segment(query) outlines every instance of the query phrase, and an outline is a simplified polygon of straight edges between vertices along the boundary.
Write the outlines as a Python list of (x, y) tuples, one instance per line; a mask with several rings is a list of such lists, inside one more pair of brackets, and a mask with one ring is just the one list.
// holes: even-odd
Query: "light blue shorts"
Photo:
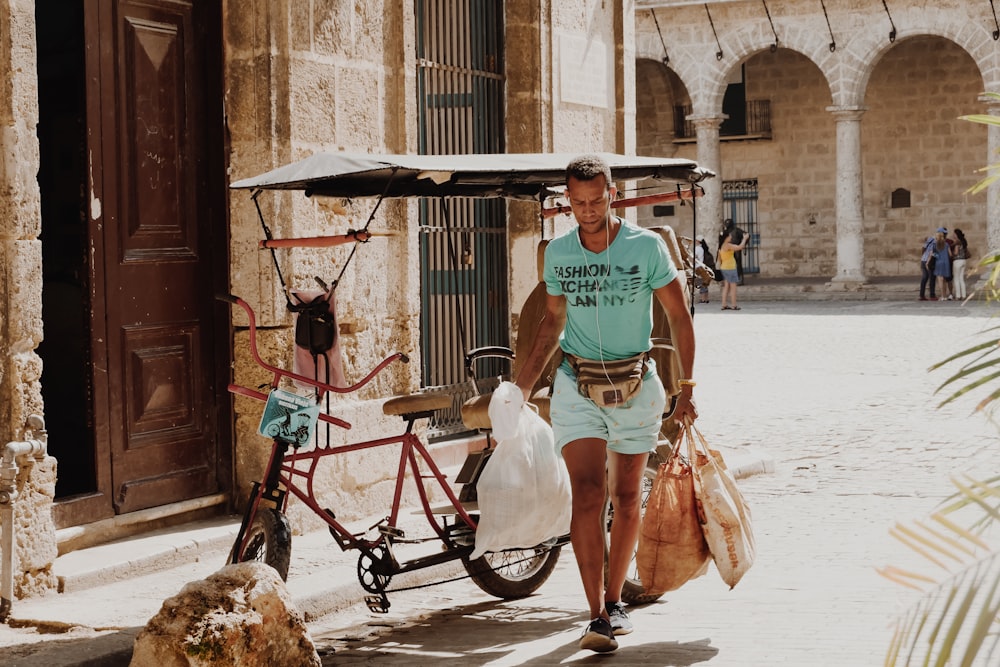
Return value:
[(738, 269), (722, 269), (721, 272), (723, 276), (723, 281), (733, 283), (738, 283), (739, 280), (738, 275)]
[(640, 454), (652, 451), (656, 448), (667, 396), (651, 359), (640, 393), (621, 406), (602, 408), (580, 394), (576, 386), (575, 376), (563, 364), (556, 373), (550, 407), (550, 415), (556, 446), (559, 451), (570, 442), (585, 438), (598, 438), (606, 441), (609, 450), (625, 454)]

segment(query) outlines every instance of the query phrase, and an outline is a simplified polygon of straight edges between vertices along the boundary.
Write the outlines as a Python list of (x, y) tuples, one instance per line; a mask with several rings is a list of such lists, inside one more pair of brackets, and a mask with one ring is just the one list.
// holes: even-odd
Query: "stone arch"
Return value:
[[(695, 101), (704, 97), (703, 89), (713, 80), (725, 80), (726, 72), (713, 57), (717, 47), (706, 43), (698, 44), (688, 44), (672, 53), (665, 53), (664, 46), (659, 40), (658, 34), (651, 18), (646, 14), (636, 14), (636, 46), (635, 53), (636, 59), (659, 61), (673, 71), (687, 90), (691, 100), (693, 109), (698, 110), (702, 106)], [(710, 54), (710, 58), (702, 58), (700, 54)]]
[[(716, 115), (720, 113), (729, 75), (738, 66), (753, 55), (772, 48), (775, 42), (769, 25), (759, 25), (737, 32), (733, 41), (734, 47), (728, 50), (723, 43), (724, 57), (719, 63), (722, 69), (722, 76), (712, 78), (702, 90), (703, 95), (693, 102), (695, 114)], [(836, 67), (835, 53), (830, 52), (826, 42), (818, 39), (811, 23), (799, 23), (788, 27), (779, 34), (778, 48), (792, 51), (805, 57), (816, 66), (831, 89), (831, 99), (833, 95), (831, 83)]]
[[(695, 45), (670, 55), (669, 65), (688, 90), (692, 102), (693, 116), (719, 116), (729, 73), (746, 59), (759, 52), (770, 48), (775, 42), (769, 24), (759, 22), (738, 29), (734, 32), (719, 33), (724, 57), (719, 61), (714, 57), (718, 47), (714, 42)], [(817, 38), (819, 26), (815, 21), (786, 26), (779, 34), (779, 47), (797, 52), (815, 64), (829, 85), (836, 79), (837, 54), (829, 51), (828, 40)], [(637, 31), (636, 57), (662, 60), (665, 55), (650, 21), (650, 30)], [(827, 29), (822, 25), (824, 36)]]
[[(867, 55), (858, 60), (857, 76), (845, 80), (843, 101), (834, 103), (849, 106), (862, 106), (872, 72), (885, 55), (898, 43), (909, 38), (929, 36), (949, 40), (964, 50), (976, 64), (984, 83), (984, 90), (1000, 91), (1000, 68), (998, 64), (997, 49), (989, 30), (984, 27), (947, 12), (936, 14), (936, 20), (928, 21), (926, 12), (911, 11), (904, 14), (899, 23), (905, 27), (898, 28), (896, 41), (890, 43), (885, 33), (869, 30), (859, 34), (857, 40), (852, 43), (852, 53)], [(906, 17), (916, 19), (912, 25), (905, 25)]]
[(668, 66), (659, 61), (639, 57), (636, 62), (636, 130), (637, 152), (641, 154), (653, 154), (671, 156), (676, 149), (672, 142), (675, 135), (674, 105), (687, 101), (688, 94), (679, 78)]

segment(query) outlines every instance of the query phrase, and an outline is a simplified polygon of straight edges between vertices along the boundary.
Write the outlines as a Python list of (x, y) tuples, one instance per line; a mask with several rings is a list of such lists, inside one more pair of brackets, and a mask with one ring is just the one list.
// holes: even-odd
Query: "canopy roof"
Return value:
[[(302, 190), (307, 194), (349, 198), (358, 197), (499, 197), (539, 200), (552, 189), (561, 191), (564, 185), (566, 164), (578, 154), (554, 153), (432, 155), (382, 155), (339, 153), (318, 153), (304, 159), (231, 184), (234, 189)], [(649, 178), (672, 183), (692, 184), (715, 175), (689, 160), (598, 153), (609, 163), (614, 180), (635, 180)]]

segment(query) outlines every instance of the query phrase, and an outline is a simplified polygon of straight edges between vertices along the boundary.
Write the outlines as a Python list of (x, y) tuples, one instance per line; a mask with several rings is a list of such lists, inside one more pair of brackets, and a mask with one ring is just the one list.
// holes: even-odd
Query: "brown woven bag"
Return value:
[[(659, 466), (647, 503), (642, 522), (636, 558), (639, 577), (647, 594), (658, 594), (677, 589), (690, 580), (705, 574), (711, 555), (700, 523), (694, 492), (694, 481), (691, 466), (675, 449), (667, 461)], [(678, 444), (684, 435), (682, 430)]]

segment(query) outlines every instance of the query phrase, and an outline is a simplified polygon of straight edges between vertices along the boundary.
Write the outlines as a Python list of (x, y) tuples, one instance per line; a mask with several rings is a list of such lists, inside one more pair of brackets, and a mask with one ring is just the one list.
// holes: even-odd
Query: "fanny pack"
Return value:
[(649, 352), (643, 352), (638, 355), (624, 359), (607, 361), (585, 359), (568, 354), (566, 356), (577, 378), (577, 388), (581, 395), (590, 399), (603, 408), (614, 407), (624, 404), (641, 391), (644, 376), (648, 368)]

